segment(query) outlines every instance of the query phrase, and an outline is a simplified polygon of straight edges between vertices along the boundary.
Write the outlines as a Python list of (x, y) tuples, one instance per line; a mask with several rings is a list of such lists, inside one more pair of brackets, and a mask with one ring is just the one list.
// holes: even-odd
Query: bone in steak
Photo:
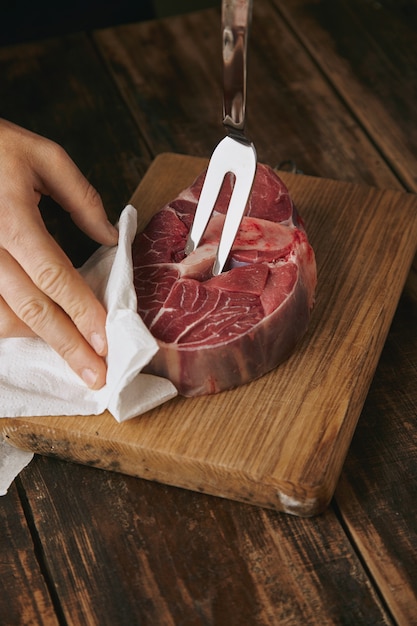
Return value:
[(157, 341), (160, 349), (145, 371), (171, 379), (181, 395), (194, 396), (215, 393), (247, 383), (267, 373), (288, 357), (307, 328), (313, 303), (316, 284), (316, 267), (314, 253), (308, 241), (306, 233), (284, 183), (269, 166), (258, 164), (251, 196), (225, 271), (216, 277), (210, 275), (233, 183), (231, 174), (226, 178), (208, 227), (198, 248), (186, 258), (184, 250), (205, 175), (201, 174), (194, 183), (155, 215), (142, 233), (136, 236), (133, 246), (134, 280), (138, 301), (138, 312)]

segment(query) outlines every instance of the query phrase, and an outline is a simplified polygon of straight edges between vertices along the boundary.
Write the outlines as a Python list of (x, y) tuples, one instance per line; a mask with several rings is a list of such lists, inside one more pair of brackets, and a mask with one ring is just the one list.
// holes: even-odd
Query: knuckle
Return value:
[(67, 266), (61, 263), (44, 263), (38, 270), (35, 277), (35, 283), (39, 289), (55, 301), (58, 302), (64, 290), (66, 289), (67, 283), (66, 279), (68, 270)]
[[(19, 319), (37, 335), (48, 341), (59, 355), (69, 363), (76, 358), (77, 351), (79, 350), (82, 340), (78, 333), (70, 331), (64, 317), (59, 328), (56, 324), (52, 324), (52, 320), (58, 321), (55, 315), (57, 310), (55, 304), (47, 298), (39, 297), (28, 297), (21, 300), (15, 310), (15, 313)], [(50, 333), (53, 329), (53, 340)], [(11, 327), (7, 332), (11, 333)]]
[(77, 353), (80, 347), (80, 342), (81, 338), (78, 338), (78, 342), (73, 340), (69, 334), (67, 335), (62, 335), (54, 347), (57, 353), (67, 362), (71, 364)]
[(75, 269), (61, 263), (46, 264), (38, 270), (35, 282), (38, 288), (63, 310), (80, 330), (83, 335), (83, 329), (91, 324), (94, 316), (95, 308), (89, 289)]
[(16, 307), (15, 312), (19, 319), (25, 323), (28, 327), (32, 329), (38, 334), (42, 334), (42, 329), (46, 327), (53, 313), (53, 304), (45, 298), (31, 296), (26, 298), (22, 298)]
[(41, 142), (42, 150), (45, 158), (58, 164), (67, 161), (69, 157), (65, 149), (61, 145), (50, 139), (43, 137), (40, 139), (38, 137), (38, 144), (40, 140)]
[(75, 324), (80, 330), (84, 334), (86, 334), (82, 331), (86, 329), (83, 328), (88, 325), (87, 322), (92, 315), (91, 310), (87, 301), (83, 299), (74, 299), (71, 304), (71, 309), (69, 312), (71, 318)]
[(102, 203), (101, 195), (99, 193), (92, 184), (87, 181), (85, 191), (85, 202), (87, 206), (97, 207), (101, 207)]

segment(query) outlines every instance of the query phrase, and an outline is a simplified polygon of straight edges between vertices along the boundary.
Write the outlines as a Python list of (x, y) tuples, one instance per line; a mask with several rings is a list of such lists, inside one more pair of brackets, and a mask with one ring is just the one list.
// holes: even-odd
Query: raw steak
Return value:
[(270, 167), (259, 164), (248, 206), (224, 272), (215, 278), (210, 274), (233, 184), (233, 176), (226, 178), (207, 230), (198, 248), (186, 258), (184, 249), (205, 175), (201, 174), (194, 183), (154, 216), (144, 231), (136, 237), (133, 246), (134, 277), (139, 313), (161, 348), (145, 371), (169, 378), (183, 396), (211, 394), (247, 383), (263, 375), (288, 357), (307, 328), (313, 303), (316, 283), (316, 267), (314, 253), (308, 242), (303, 224), (282, 181)]

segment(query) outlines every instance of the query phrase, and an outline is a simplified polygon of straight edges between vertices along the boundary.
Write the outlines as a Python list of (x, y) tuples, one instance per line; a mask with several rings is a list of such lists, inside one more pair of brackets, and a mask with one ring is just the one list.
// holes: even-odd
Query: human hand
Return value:
[(46, 228), (39, 211), (38, 205), (42, 195), (49, 195), (68, 212), (77, 226), (98, 243), (111, 246), (117, 244), (118, 232), (108, 221), (99, 195), (84, 177), (62, 147), (54, 142), (0, 119), (0, 338), (23, 336), (39, 336), (47, 342), (92, 389), (99, 389), (105, 384), (106, 368), (104, 357), (108, 353), (105, 329), (106, 311)]

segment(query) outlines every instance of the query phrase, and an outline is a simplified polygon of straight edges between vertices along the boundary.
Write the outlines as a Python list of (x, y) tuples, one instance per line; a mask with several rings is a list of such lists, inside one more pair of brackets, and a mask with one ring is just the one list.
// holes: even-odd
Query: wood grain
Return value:
[[(74, 626), (93, 624), (157, 626), (186, 624), (192, 626), (292, 626), (300, 624), (364, 624), (393, 625), (361, 563), (332, 510), (309, 520), (280, 514), (251, 506), (133, 478), (118, 473), (104, 472), (39, 456), (20, 477), (27, 493), (39, 495), (31, 498), (31, 509), (49, 570), (61, 603), (64, 623)], [(347, 579), (350, 593), (345, 593)]]
[[(290, 359), (274, 371), (249, 385), (213, 396), (192, 399), (178, 398), (121, 426), (108, 415), (95, 417), (54, 417), (2, 420), (2, 432), (17, 446), (43, 453), (213, 494), (305, 516), (317, 514), (327, 506), (333, 494), (346, 454), (415, 251), (417, 231), (417, 198), (411, 195), (284, 173), (291, 195), (308, 225), (308, 232), (317, 256), (319, 282), (316, 304), (309, 331)], [(144, 222), (169, 199), (190, 183), (207, 161), (179, 155), (165, 154), (156, 159), (132, 199)]]
[[(335, 499), (341, 515), (358, 550), (363, 556), (397, 623), (406, 626), (416, 623), (417, 540), (415, 518), (417, 492), (415, 443), (417, 439), (416, 415), (417, 371), (416, 356), (417, 350), (417, 259), (415, 259), (402, 295), (342, 473)], [(302, 1), (287, 3), (275, 0), (275, 4), (319, 65), (344, 102), (351, 108), (352, 116), (362, 124), (407, 189), (416, 191), (415, 163), (417, 154), (415, 97), (416, 93), (416, 30), (417, 6), (415, 2), (395, 3), (388, 2), (372, 3), (361, 0), (334, 3)]]
[(417, 434), (417, 301), (405, 290), (401, 298), (347, 458), (335, 496), (335, 500), (349, 532), (385, 598), (398, 624), (406, 626), (416, 623), (417, 590), (415, 582), (417, 578), (417, 555), (416, 512), (417, 490), (416, 472), (417, 452), (416, 448)]
[[(20, 498), (2, 499), (1, 579), (11, 576), (0, 612), (2, 624), (15, 615), (9, 608), (37, 601), (40, 615), (34, 560), (24, 558), (32, 576), (30, 589), (20, 555), (31, 549), (28, 533), (17, 530), (23, 504), (39, 543), (37, 557), (56, 583), (57, 609), (62, 605), (67, 624), (105, 623), (134, 624), (176, 623), (249, 626), (309, 624), (414, 624), (416, 612), (416, 426), (417, 264), (408, 278), (345, 463), (335, 502), (323, 515), (308, 519), (295, 518), (225, 500), (47, 458), (38, 458), (23, 472)], [(401, 2), (358, 0), (348, 2), (327, 0), (282, 3), (255, 2), (249, 83), (249, 118), (251, 134), (263, 159), (271, 164), (291, 157), (306, 174), (402, 190), (403, 168), (409, 179), (415, 172), (415, 97), (408, 97), (415, 89), (415, 0)], [(167, 150), (208, 157), (220, 134), (220, 88), (218, 35), (219, 13), (207, 12), (160, 22), (106, 30), (94, 36), (93, 46), (85, 35), (0, 50), (0, 114), (61, 141), (100, 191), (109, 210), (117, 214), (154, 155)], [(65, 241), (75, 253), (79, 241), (58, 224)], [(400, 147), (392, 160), (387, 140), (393, 138)], [(374, 100), (387, 109), (382, 115), (373, 115)], [(326, 66), (336, 68), (333, 81)], [(343, 81), (337, 74), (341, 62)], [(48, 216), (55, 221), (53, 206)]]
[[(352, 116), (313, 60), (270, 1), (254, 3), (249, 55), (247, 119), (247, 132), (255, 144), (260, 160), (274, 167), (282, 161), (292, 160), (304, 174), (389, 188), (402, 188), (398, 180), (361, 127)], [(145, 136), (154, 156), (164, 152), (171, 152), (208, 157), (223, 134), (222, 121), (220, 11), (203, 11), (169, 19), (94, 32), (94, 39), (130, 113)]]
[(369, 135), (374, 138), (384, 157), (409, 190), (417, 191), (417, 116), (415, 104), (417, 96), (417, 41), (415, 35), (417, 24), (417, 14), (414, 2), (398, 3), (374, 3), (361, 0), (341, 0), (336, 4), (328, 1), (298, 0), (287, 2), (283, 0), (273, 0), (313, 58), (326, 74), (333, 85)]
[(0, 601), (0, 622), (5, 625), (36, 624), (47, 624), (51, 626), (56, 626), (60, 623), (55, 612), (55, 608), (36, 554), (36, 550), (15, 485), (13, 485), (5, 496), (1, 497), (0, 516), (0, 578), (1, 582)]

